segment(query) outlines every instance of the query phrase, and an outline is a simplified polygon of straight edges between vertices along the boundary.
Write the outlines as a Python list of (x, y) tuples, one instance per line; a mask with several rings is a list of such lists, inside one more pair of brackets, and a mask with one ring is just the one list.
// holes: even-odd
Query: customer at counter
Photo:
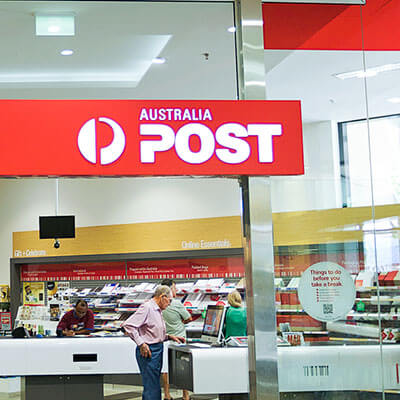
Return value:
[(61, 319), (57, 327), (57, 336), (65, 336), (86, 335), (91, 333), (94, 329), (94, 315), (92, 311), (88, 308), (88, 303), (84, 300), (78, 300), (75, 305), (73, 310), (67, 311)]
[[(160, 284), (170, 287), (173, 298), (169, 306), (162, 313), (166, 326), (167, 335), (169, 334), (186, 338), (186, 332), (184, 324), (189, 323), (192, 319), (191, 315), (183, 305), (182, 302), (176, 299), (176, 283), (171, 279), (164, 279)], [(173, 400), (170, 394), (169, 387), (168, 373), (163, 373), (162, 375), (164, 392), (164, 400)], [(189, 392), (183, 388), (182, 400), (189, 400)]]
[(235, 290), (228, 294), (228, 302), (230, 306), (226, 312), (224, 332), (225, 339), (226, 339), (232, 336), (247, 336), (247, 313), (246, 308), (242, 306), (242, 299), (240, 293), (236, 290)]
[(172, 299), (172, 295), (170, 287), (163, 285), (157, 287), (153, 298), (141, 305), (134, 314), (125, 321), (122, 326), (129, 336), (137, 344), (136, 353), (136, 359), (142, 376), (143, 388), (142, 400), (161, 400), (161, 389), (160, 380), (163, 357), (163, 342), (167, 340), (172, 340), (179, 343), (184, 343), (186, 338), (166, 334), (166, 326), (162, 316), (162, 311), (169, 306)]

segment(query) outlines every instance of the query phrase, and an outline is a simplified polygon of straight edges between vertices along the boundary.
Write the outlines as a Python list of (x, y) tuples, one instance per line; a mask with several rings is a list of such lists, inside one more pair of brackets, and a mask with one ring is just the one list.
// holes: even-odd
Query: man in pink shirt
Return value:
[(181, 343), (185, 342), (184, 338), (166, 334), (166, 327), (162, 315), (162, 311), (168, 307), (172, 299), (172, 294), (169, 286), (160, 286), (157, 287), (153, 298), (141, 305), (135, 313), (123, 323), (123, 327), (132, 340), (137, 344), (136, 357), (142, 377), (143, 388), (142, 400), (161, 400), (161, 391), (160, 380), (163, 356), (163, 342), (167, 340), (172, 340)]

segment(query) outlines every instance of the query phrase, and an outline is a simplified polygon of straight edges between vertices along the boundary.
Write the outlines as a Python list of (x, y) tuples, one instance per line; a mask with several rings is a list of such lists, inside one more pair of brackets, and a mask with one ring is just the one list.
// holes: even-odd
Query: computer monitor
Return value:
[(221, 343), (223, 336), (223, 328), (225, 317), (225, 313), (226, 309), (224, 305), (208, 305), (202, 331), (201, 340), (202, 341), (213, 343)]

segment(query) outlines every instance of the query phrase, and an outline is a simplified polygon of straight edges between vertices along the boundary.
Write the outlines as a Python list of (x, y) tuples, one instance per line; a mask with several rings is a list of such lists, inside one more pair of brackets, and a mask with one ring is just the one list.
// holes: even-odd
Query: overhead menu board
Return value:
[(238, 278), (244, 276), (244, 262), (242, 257), (219, 257), (221, 258), (187, 259), (155, 260), (87, 263), (65, 264), (35, 264), (23, 265), (21, 268), (21, 281), (28, 282), (52, 281), (89, 280), (116, 280), (133, 279), (194, 278)]

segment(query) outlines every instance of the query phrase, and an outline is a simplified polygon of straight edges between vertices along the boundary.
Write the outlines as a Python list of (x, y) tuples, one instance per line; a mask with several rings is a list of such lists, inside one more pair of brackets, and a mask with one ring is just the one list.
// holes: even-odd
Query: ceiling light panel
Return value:
[(166, 61), (166, 59), (162, 57), (155, 57), (157, 58), (153, 58), (152, 63), (155, 64), (164, 64)]
[(380, 73), (398, 70), (400, 69), (400, 63), (395, 63), (397, 64), (387, 64), (375, 67), (364, 69), (366, 70), (359, 70), (347, 72), (342, 73), (334, 74), (334, 76), (340, 79), (345, 80), (343, 79), (358, 78), (371, 77), (375, 76)]
[(64, 56), (69, 56), (74, 54), (74, 51), (71, 49), (65, 49), (61, 51), (60, 54)]
[(35, 14), (36, 32), (36, 36), (75, 36), (75, 18), (73, 14), (65, 15), (59, 15)]

